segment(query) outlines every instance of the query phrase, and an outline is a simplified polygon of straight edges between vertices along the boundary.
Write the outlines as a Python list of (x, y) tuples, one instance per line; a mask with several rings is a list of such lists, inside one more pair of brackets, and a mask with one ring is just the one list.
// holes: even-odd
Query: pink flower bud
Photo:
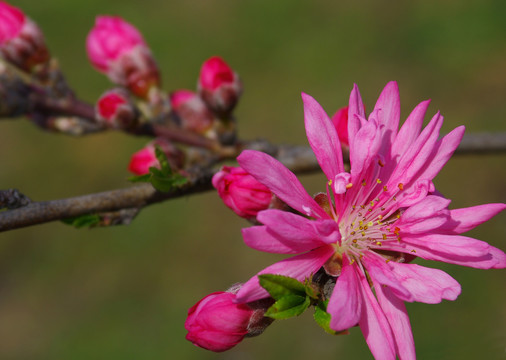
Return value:
[(0, 55), (13, 64), (26, 71), (30, 71), (35, 65), (46, 63), (49, 59), (49, 55), (42, 32), (34, 22), (27, 17), (21, 10), (6, 3), (0, 1)]
[(174, 169), (181, 168), (184, 162), (184, 154), (169, 141), (163, 138), (158, 138), (148, 144), (142, 149), (133, 154), (129, 163), (128, 170), (134, 174), (139, 175), (143, 175), (149, 173), (149, 167), (155, 167), (159, 168), (160, 166), (155, 153), (155, 146), (159, 146), (166, 155), (170, 166)]
[(185, 327), (188, 332), (186, 339), (198, 346), (212, 351), (219, 352), (225, 351), (233, 347), (243, 340), (244, 336), (248, 335), (248, 329), (254, 310), (245, 304), (237, 304), (234, 302), (236, 295), (229, 292), (215, 292), (203, 298), (199, 302), (189, 309)]
[(235, 106), (242, 92), (242, 85), (238, 76), (221, 57), (215, 56), (205, 61), (202, 66), (198, 83), (198, 89), (201, 96), (210, 108), (219, 114), (225, 115), (231, 112)]
[(97, 119), (108, 127), (119, 129), (131, 128), (135, 123), (138, 117), (138, 112), (128, 95), (123, 89), (114, 89), (106, 92), (98, 99), (96, 106), (96, 115)]
[(349, 146), (348, 133), (348, 106), (347, 106), (340, 109), (333, 115), (332, 120), (337, 132), (341, 145)]
[(269, 206), (273, 197), (271, 191), (265, 186), (259, 182), (243, 169), (240, 167), (234, 167), (224, 166), (221, 170), (213, 176), (212, 181), (213, 186), (217, 189), (219, 195), (227, 206), (231, 209), (238, 215), (245, 218), (255, 218), (259, 211), (267, 209)]
[(86, 48), (88, 56), (92, 64), (97, 70), (106, 74), (111, 81), (119, 85), (128, 87), (135, 94), (141, 97), (145, 97), (152, 86), (159, 86), (160, 80), (158, 68), (152, 56), (150, 51), (141, 34), (136, 28), (119, 17), (115, 16), (97, 16), (95, 25), (88, 35), (86, 42)]
[(170, 94), (170, 99), (172, 108), (179, 121), (181, 128), (199, 133), (203, 133), (210, 129), (213, 123), (214, 117), (200, 97), (195, 93), (189, 90), (178, 90)]

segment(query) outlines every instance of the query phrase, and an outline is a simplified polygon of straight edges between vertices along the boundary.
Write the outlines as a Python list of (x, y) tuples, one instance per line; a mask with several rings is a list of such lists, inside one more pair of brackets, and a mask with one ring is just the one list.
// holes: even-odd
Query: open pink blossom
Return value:
[[(438, 112), (422, 131), (422, 125), (429, 101), (417, 105), (399, 130), (400, 104), (397, 83), (391, 82), (386, 85), (370, 115), (366, 118), (360, 94), (356, 85), (352, 90), (349, 104), (348, 129), (351, 169), (349, 173), (345, 171), (340, 142), (333, 123), (319, 104), (310, 96), (303, 94), (305, 123), (308, 140), (328, 181), (325, 196), (318, 196), (317, 201), (307, 193), (293, 173), (269, 155), (255, 151), (244, 151), (238, 158), (239, 165), (300, 214), (271, 210), (260, 211), (256, 219), (264, 225), (243, 229), (244, 240), (250, 247), (271, 253), (298, 254), (268, 267), (259, 272), (290, 276), (302, 281), (322, 268), (337, 280), (326, 310), (332, 315), (330, 327), (338, 332), (359, 325), (375, 359), (415, 359), (414, 343), (404, 302), (440, 303), (443, 299), (455, 301), (461, 290), (459, 283), (443, 271), (408, 263), (416, 257), (484, 269), (506, 267), (506, 254), (482, 241), (459, 235), (486, 221), (504, 209), (505, 204), (489, 204), (454, 210), (447, 209), (450, 201), (436, 194), (432, 181), (456, 149), (464, 133), (464, 127), (458, 127), (444, 137), (438, 138), (443, 118)], [(238, 302), (247, 302), (269, 296), (254, 275), (237, 294)]]

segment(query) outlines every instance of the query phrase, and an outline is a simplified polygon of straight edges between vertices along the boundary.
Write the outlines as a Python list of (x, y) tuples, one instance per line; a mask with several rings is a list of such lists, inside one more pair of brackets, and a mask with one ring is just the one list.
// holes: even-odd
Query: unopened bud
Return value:
[(170, 142), (163, 138), (158, 138), (148, 144), (143, 148), (132, 155), (128, 168), (129, 171), (137, 175), (143, 175), (149, 173), (149, 168), (154, 167), (161, 168), (155, 153), (155, 147), (158, 146), (165, 154), (171, 168), (176, 169), (181, 168), (184, 162), (184, 155), (181, 150), (180, 150)]
[(206, 296), (189, 309), (185, 327), (188, 332), (186, 339), (190, 341), (197, 346), (216, 352), (222, 352), (230, 349), (242, 341), (244, 337), (259, 335), (272, 321), (272, 319), (265, 318), (264, 315), (266, 308), (258, 308), (250, 307), (249, 304), (239, 304), (235, 303), (236, 297), (235, 293), (229, 292), (216, 292)]
[(212, 177), (212, 184), (217, 190), (224, 203), (238, 215), (245, 218), (250, 219), (256, 217), (259, 211), (267, 209), (270, 205), (273, 198), (273, 195), (267, 187), (259, 182), (252, 176), (240, 167), (223, 166), (223, 168)]
[(49, 53), (46, 46), (42, 32), (34, 22), (30, 19), (19, 9), (5, 2), (0, 2), (0, 55), (9, 62), (26, 71), (31, 71), (34, 66), (46, 63), (49, 59)]
[(106, 92), (99, 98), (95, 107), (97, 120), (99, 121), (108, 127), (118, 129), (127, 129), (133, 127), (136, 123), (140, 114), (125, 90), (121, 89), (114, 89)]
[(202, 66), (198, 83), (198, 90), (200, 95), (209, 107), (220, 116), (227, 116), (234, 108), (242, 92), (242, 84), (237, 73), (233, 71), (227, 63), (220, 57), (214, 56), (204, 62)]
[(86, 48), (88, 56), (93, 66), (99, 71), (107, 75), (111, 81), (119, 85), (126, 87), (136, 95), (140, 97), (146, 97), (151, 87), (158, 87), (160, 83), (159, 71), (150, 51), (141, 34), (136, 28), (119, 17), (115, 16), (97, 16), (95, 25), (88, 35), (86, 42)]
[(211, 128), (214, 117), (200, 97), (195, 93), (189, 90), (178, 90), (170, 94), (171, 107), (179, 122), (180, 126), (184, 129), (202, 134)]

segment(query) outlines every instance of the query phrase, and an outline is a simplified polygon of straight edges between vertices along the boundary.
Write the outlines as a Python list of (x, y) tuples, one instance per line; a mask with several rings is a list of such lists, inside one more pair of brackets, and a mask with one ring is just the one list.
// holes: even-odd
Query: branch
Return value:
[[(190, 175), (188, 183), (182, 187), (166, 193), (157, 192), (150, 184), (137, 185), (124, 189), (114, 190), (71, 198), (49, 201), (33, 202), (21, 207), (0, 212), (0, 232), (88, 214), (96, 214), (120, 211), (126, 209), (141, 209), (148, 205), (188, 195), (200, 193), (212, 189), (211, 181), (214, 171), (208, 167), (204, 169), (198, 167), (188, 171)], [(265, 152), (275, 157), (291, 170), (296, 173), (309, 173), (321, 170), (311, 149), (306, 146), (282, 145), (275, 145), (263, 140), (245, 142), (237, 151), (238, 154), (242, 149), (253, 149)], [(472, 134), (465, 136), (455, 154), (467, 154), (474, 153), (481, 154), (506, 152), (506, 132), (497, 134)], [(344, 153), (344, 158), (348, 163), (348, 154)]]

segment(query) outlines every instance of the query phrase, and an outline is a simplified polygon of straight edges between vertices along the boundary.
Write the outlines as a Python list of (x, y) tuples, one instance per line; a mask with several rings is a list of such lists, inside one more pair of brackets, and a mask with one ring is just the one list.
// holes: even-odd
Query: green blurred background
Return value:
[[(200, 1), (122, 0), (108, 1), (20, 0), (13, 2), (41, 25), (52, 53), (58, 57), (71, 85), (83, 99), (93, 102), (110, 85), (105, 77), (93, 70), (86, 59), (84, 40), (97, 14), (118, 14), (141, 29), (162, 68), (165, 89), (194, 88), (201, 63), (212, 55), (222, 55), (242, 77), (246, 90), (237, 110), (242, 138), (266, 137), (273, 141), (305, 144), (300, 91), (310, 93), (331, 113), (345, 105), (354, 82), (359, 85), (369, 111), (388, 80), (399, 81), (403, 119), (419, 101), (432, 97), (431, 113), (440, 109), (445, 116), (444, 133), (463, 123), (469, 132), (506, 130), (506, 4), (505, 0), (429, 1)], [(309, 358), (372, 359), (359, 329), (352, 329), (349, 336), (333, 337), (324, 333), (312, 320), (309, 312), (296, 319), (275, 322), (261, 337), (246, 340), (228, 353), (214, 354), (193, 346), (185, 340), (184, 322), (187, 309), (204, 295), (244, 280), (281, 257), (253, 251), (242, 243), (240, 228), (249, 225), (226, 208), (214, 192), (154, 205), (144, 210), (130, 226), (78, 231), (59, 222), (3, 233), (0, 243), (0, 359), (304, 359)], [(0, 122), (0, 189), (16, 187), (36, 201), (62, 198), (128, 186), (126, 168), (130, 155), (148, 140), (132, 138), (117, 132), (76, 138), (42, 132), (25, 120)], [(506, 295), (504, 273), (498, 270), (485, 271), (442, 264), (426, 264), (444, 269), (461, 283), (464, 291), (457, 301), (436, 305), (408, 304), (419, 359), (506, 359)], [(506, 200), (506, 163), (504, 155), (458, 157), (451, 160), (436, 180), (436, 186), (459, 207)], [(469, 234), (505, 249), (505, 214), (501, 215)], [(313, 191), (321, 190), (322, 178), (310, 175), (302, 180)]]

